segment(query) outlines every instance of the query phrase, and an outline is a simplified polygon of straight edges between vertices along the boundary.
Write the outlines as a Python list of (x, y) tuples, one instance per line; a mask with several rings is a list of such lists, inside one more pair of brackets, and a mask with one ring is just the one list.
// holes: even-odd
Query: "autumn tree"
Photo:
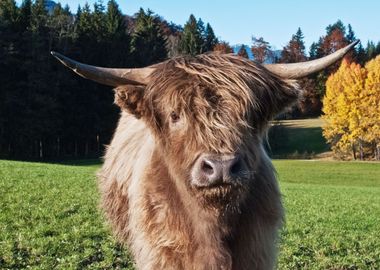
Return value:
[(306, 60), (305, 49), (304, 37), (301, 29), (299, 27), (297, 31), (292, 37), (288, 44), (284, 47), (281, 53), (281, 59), (280, 61), (284, 63), (292, 63), (301, 62)]
[(326, 122), (326, 124), (323, 129), (323, 134), (329, 143), (331, 143), (333, 151), (337, 154), (343, 156), (351, 152), (355, 160), (357, 157), (357, 150), (358, 142), (360, 143), (362, 139), (361, 137), (362, 133), (358, 130), (360, 126), (362, 113), (359, 109), (360, 102), (358, 93), (363, 92), (365, 79), (365, 69), (361, 68), (360, 65), (353, 63), (350, 65), (346, 59), (341, 65), (337, 72), (331, 75), (326, 82), (326, 95), (323, 101), (323, 111), (325, 114), (323, 117)]
[(380, 120), (378, 111), (380, 107), (379, 87), (380, 79), (380, 57), (370, 61), (363, 69), (359, 64), (353, 63), (349, 64), (347, 60), (343, 61), (338, 71), (329, 77), (326, 84), (326, 95), (324, 99), (324, 118), (326, 122), (323, 133), (327, 140), (332, 144), (332, 148), (335, 153), (344, 158), (348, 153), (352, 153), (354, 159), (360, 158), (362, 160), (372, 156), (379, 160), (379, 140)]
[[(311, 77), (307, 77), (298, 81), (303, 92), (302, 98), (299, 103), (294, 105), (286, 114), (288, 117), (289, 115), (293, 118), (302, 116), (305, 117), (316, 116), (320, 114), (321, 104), (320, 97), (316, 91), (316, 80)], [(293, 63), (306, 61), (307, 59), (305, 51), (304, 37), (302, 31), (299, 27), (297, 31), (291, 38), (287, 45), (283, 48), (279, 62), (286, 63)], [(316, 46), (315, 42), (314, 45), (311, 46)]]
[(363, 119), (362, 123), (363, 135), (363, 140), (370, 144), (375, 157), (378, 160), (380, 160), (380, 93), (380, 56), (377, 56), (376, 58), (368, 62), (365, 67), (367, 71), (367, 76), (365, 82), (365, 92), (361, 93), (361, 108), (363, 111)]
[(255, 61), (260, 62), (258, 63), (263, 63), (267, 60), (269, 59), (273, 59), (273, 55), (271, 49), (271, 47), (268, 42), (263, 39), (263, 37), (255, 38), (257, 37), (252, 37), (252, 43), (251, 50)]
[(225, 41), (221, 41), (215, 45), (213, 49), (214, 52), (224, 54), (233, 53), (233, 49), (232, 48), (229, 44), (229, 43)]
[[(354, 38), (354, 33), (351, 26), (349, 28), (349, 32), (350, 33), (346, 34), (346, 27), (341, 20), (339, 20), (333, 24), (328, 25), (326, 28), (326, 35), (321, 37), (317, 43), (312, 44), (310, 51), (310, 58), (313, 59), (323, 57), (328, 55), (348, 45), (349, 41), (348, 38)], [(334, 72), (339, 68), (340, 62), (338, 62), (318, 73), (313, 76), (316, 86), (316, 91), (320, 97), (324, 97), (325, 91), (326, 81), (330, 74)], [(345, 59), (350, 62), (354, 60), (354, 54), (350, 52), (346, 54)]]

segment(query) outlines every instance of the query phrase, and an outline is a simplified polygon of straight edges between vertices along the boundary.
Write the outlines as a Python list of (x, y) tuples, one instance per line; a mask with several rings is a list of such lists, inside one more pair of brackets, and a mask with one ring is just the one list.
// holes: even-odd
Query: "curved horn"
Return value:
[(347, 46), (327, 56), (323, 57), (319, 59), (309, 61), (297, 63), (281, 64), (267, 64), (263, 66), (273, 73), (283, 78), (290, 79), (298, 79), (309, 75), (322, 70), (344, 57), (345, 54), (351, 50), (354, 46), (360, 42), (360, 40), (356, 40)]
[(84, 78), (92, 80), (102, 84), (113, 86), (117, 86), (129, 84), (140, 85), (142, 84), (145, 85), (149, 83), (149, 77), (156, 68), (151, 67), (141, 68), (107, 68), (94, 66), (81, 63), (67, 57), (59, 53), (52, 51), (51, 54), (56, 58), (64, 65), (71, 69), (76, 73)]

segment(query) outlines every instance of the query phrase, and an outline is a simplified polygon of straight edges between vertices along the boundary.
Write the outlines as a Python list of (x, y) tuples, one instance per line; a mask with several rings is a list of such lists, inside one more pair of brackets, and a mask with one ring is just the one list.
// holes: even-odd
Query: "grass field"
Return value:
[[(94, 174), (100, 164), (92, 161), (58, 164), (29, 163), (10, 161), (0, 161), (0, 269), (134, 269), (127, 253), (112, 238), (108, 229), (104, 224), (104, 220), (97, 210), (98, 196)], [(275, 165), (278, 171), (287, 214), (286, 226), (282, 232), (280, 247), (279, 269), (380, 269), (380, 163), (368, 163), (276, 160)]]
[(289, 120), (274, 121), (273, 124), (278, 126), (274, 127), (275, 130), (275, 135), (271, 132), (268, 134), (272, 134), (272, 139), (270, 136), (269, 140), (271, 146), (269, 150), (272, 157), (277, 158), (314, 158), (331, 150), (322, 134), (322, 130), (323, 120), (319, 118), (315, 118), (313, 119)]

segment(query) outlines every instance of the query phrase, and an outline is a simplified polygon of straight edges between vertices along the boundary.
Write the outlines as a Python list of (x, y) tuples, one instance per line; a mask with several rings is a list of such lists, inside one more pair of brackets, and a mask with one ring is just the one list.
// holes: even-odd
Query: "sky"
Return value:
[[(213, 28), (215, 33), (219, 38), (228, 42), (232, 45), (239, 44), (251, 44), (251, 36), (262, 37), (276, 49), (282, 49), (300, 26), (305, 38), (305, 43), (307, 48), (321, 36), (325, 34), (325, 28), (339, 19), (346, 25), (351, 24), (356, 35), (365, 46), (368, 40), (380, 41), (380, 0), (319, 0), (315, 1), (303, 0), (242, 0), (235, 2), (231, 0), (184, 0), (117, 0), (123, 13), (131, 15), (137, 12), (140, 7), (149, 8), (169, 21), (183, 25), (188, 19), (190, 14), (194, 14), (197, 18), (201, 18), (205, 23), (209, 22)], [(86, 0), (58, 0), (63, 5), (68, 4), (74, 13), (79, 5), (84, 6)], [(93, 4), (96, 0), (87, 0), (89, 4)], [(105, 5), (108, 0), (103, 0)]]

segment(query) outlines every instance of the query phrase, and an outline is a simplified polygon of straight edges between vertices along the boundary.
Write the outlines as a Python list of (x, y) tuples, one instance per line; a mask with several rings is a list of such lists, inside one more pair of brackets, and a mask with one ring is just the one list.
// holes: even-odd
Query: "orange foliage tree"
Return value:
[(227, 42), (223, 41), (222, 41), (218, 43), (214, 46), (213, 51), (217, 53), (227, 54), (229, 53), (233, 53), (233, 49), (232, 48)]
[(271, 50), (271, 45), (270, 47), (269, 42), (265, 41), (262, 37), (256, 38), (257, 37), (252, 37), (252, 41), (253, 43), (251, 47), (251, 50), (255, 61), (260, 63), (264, 63), (267, 59), (273, 59), (273, 54)]

